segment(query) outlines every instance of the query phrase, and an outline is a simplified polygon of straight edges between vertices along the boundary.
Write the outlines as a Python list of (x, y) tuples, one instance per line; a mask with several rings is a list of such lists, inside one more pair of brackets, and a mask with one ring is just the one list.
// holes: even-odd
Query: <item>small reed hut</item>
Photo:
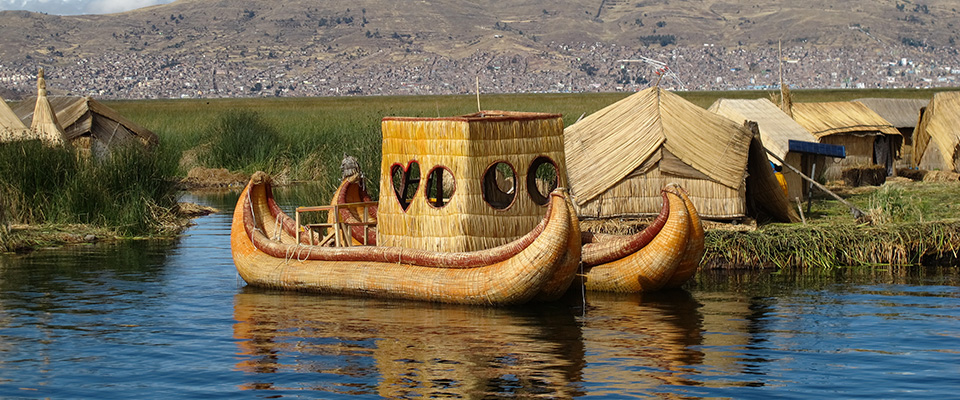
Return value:
[[(571, 189), (583, 218), (603, 218), (649, 216), (659, 212), (662, 202), (660, 191), (667, 183), (674, 182), (687, 190), (699, 214), (705, 218), (727, 220), (741, 219), (748, 215), (747, 169), (753, 133), (741, 121), (736, 122), (706, 110), (658, 87), (653, 87), (636, 93), (596, 112), (563, 130)], [(781, 198), (776, 207), (785, 207), (777, 219), (786, 218), (789, 207), (760, 146), (760, 157), (755, 160), (759, 187), (774, 188)], [(771, 204), (762, 200), (760, 206)]]
[[(768, 99), (761, 98), (757, 99), (718, 99), (707, 109), (734, 121), (755, 121), (758, 125), (760, 137), (764, 147), (788, 164), (802, 171), (809, 171), (810, 160), (804, 160), (810, 156), (790, 150), (789, 141), (817, 142), (816, 137), (790, 117), (775, 104)], [(789, 199), (805, 199), (803, 179), (790, 168), (782, 167), (782, 173), (787, 184)], [(770, 162), (780, 166), (781, 162), (771, 155), (767, 155)]]
[[(135, 144), (149, 148), (156, 146), (159, 142), (158, 136), (154, 133), (126, 118), (113, 109), (90, 97), (72, 96), (50, 96), (47, 101), (56, 112), (56, 118), (63, 130), (65, 139), (80, 151), (98, 158), (103, 158), (111, 149), (121, 145)], [(24, 122), (35, 117), (34, 111), (26, 106), (33, 100), (28, 98), (13, 110)]]
[(901, 158), (895, 161), (895, 168), (908, 168), (913, 166), (913, 141), (914, 131), (918, 123), (921, 109), (927, 106), (929, 99), (883, 98), (860, 98), (853, 101), (862, 103), (893, 125), (902, 135)]
[(923, 112), (915, 132), (914, 149), (914, 165), (922, 169), (960, 172), (960, 91), (936, 93)]
[(566, 185), (562, 118), (559, 114), (484, 111), (475, 114), (442, 118), (385, 117), (381, 125), (383, 138), (378, 223), (379, 245), (442, 251), (472, 251), (490, 248), (507, 243), (531, 231), (544, 217), (550, 192), (557, 187)]
[(888, 175), (893, 173), (894, 160), (899, 157), (900, 147), (902, 138), (900, 132), (887, 121), (860, 102), (818, 102), (814, 103), (793, 103), (792, 111), (795, 120), (818, 138), (819, 143), (845, 146), (846, 158), (829, 161), (822, 175), (828, 180), (842, 179), (844, 169), (876, 165), (885, 167)]
[(20, 120), (2, 97), (0, 97), (0, 143), (7, 142), (26, 140), (31, 136), (29, 128)]

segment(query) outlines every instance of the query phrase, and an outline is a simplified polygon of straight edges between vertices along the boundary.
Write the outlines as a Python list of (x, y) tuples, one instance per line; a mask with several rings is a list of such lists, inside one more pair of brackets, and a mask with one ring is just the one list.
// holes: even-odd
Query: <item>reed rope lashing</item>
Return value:
[(277, 241), (280, 241), (281, 228), (281, 215), (279, 212), (276, 216), (275, 221), (275, 234), (273, 239)]
[[(259, 251), (259, 247), (258, 249), (256, 243), (254, 240), (254, 232), (259, 229), (254, 222), (253, 229), (249, 231), (250, 237), (250, 241), (253, 246), (255, 250)], [(249, 191), (248, 193), (247, 200), (247, 204), (249, 205), (251, 212), (251, 216), (255, 217), (256, 216), (252, 201), (249, 196)]]

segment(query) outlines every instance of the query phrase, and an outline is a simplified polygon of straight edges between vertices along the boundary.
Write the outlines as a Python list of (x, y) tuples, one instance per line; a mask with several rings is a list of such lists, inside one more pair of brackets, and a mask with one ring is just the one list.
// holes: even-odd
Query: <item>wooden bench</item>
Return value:
[[(352, 245), (352, 237), (349, 229), (354, 226), (363, 226), (363, 245), (368, 245), (368, 237), (369, 229), (377, 225), (377, 221), (371, 221), (368, 207), (377, 205), (377, 202), (355, 202), (334, 205), (297, 207), (295, 212), (296, 230), (296, 242), (300, 244), (300, 225), (309, 230), (309, 244), (323, 246), (334, 240), (334, 245), (338, 247), (347, 247)], [(334, 215), (333, 222), (317, 223), (301, 225), (300, 213), (313, 212), (324, 212), (328, 213), (328, 220), (331, 211)], [(355, 207), (361, 216), (361, 222), (349, 222), (341, 221), (340, 214), (341, 209)], [(317, 243), (313, 243), (315, 229), (324, 229), (328, 233)]]

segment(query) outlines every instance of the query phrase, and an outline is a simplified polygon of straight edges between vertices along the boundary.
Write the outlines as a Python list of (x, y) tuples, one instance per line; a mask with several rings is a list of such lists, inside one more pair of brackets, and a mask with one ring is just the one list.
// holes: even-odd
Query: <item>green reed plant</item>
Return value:
[(203, 162), (208, 166), (226, 168), (233, 171), (240, 170), (251, 172), (258, 169), (271, 172), (280, 148), (279, 133), (275, 127), (265, 122), (260, 113), (238, 110), (233, 110), (222, 113), (217, 120), (204, 135), (204, 140), (209, 146), (202, 155)]
[(69, 224), (78, 223), (111, 228), (124, 235), (143, 235), (163, 232), (177, 218), (175, 212), (177, 205), (173, 183), (168, 177), (175, 169), (175, 159), (133, 146), (123, 146), (111, 152), (109, 156), (101, 160), (79, 156), (71, 147), (46, 147), (35, 141), (0, 144), (0, 186), (4, 193), (3, 206), (7, 214), (5, 218), (12, 223), (37, 224)]

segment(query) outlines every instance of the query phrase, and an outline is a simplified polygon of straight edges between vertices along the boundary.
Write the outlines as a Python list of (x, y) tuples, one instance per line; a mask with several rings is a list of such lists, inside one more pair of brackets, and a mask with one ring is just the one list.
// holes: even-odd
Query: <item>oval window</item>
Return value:
[(489, 167), (483, 176), (482, 187), (482, 192), (484, 200), (491, 206), (496, 209), (502, 210), (507, 208), (512, 204), (516, 194), (516, 174), (512, 166), (505, 162), (497, 162)]
[(528, 171), (526, 179), (526, 185), (527, 191), (534, 202), (539, 205), (546, 205), (549, 200), (549, 194), (559, 186), (559, 176), (557, 168), (554, 162), (550, 158), (543, 156), (539, 156), (533, 161)]
[(448, 204), (455, 190), (455, 181), (452, 172), (448, 169), (442, 166), (437, 166), (428, 174), (426, 186), (426, 190), (427, 202), (432, 206), (440, 208)]
[(420, 175), (419, 164), (415, 161), (411, 161), (405, 170), (400, 164), (394, 164), (391, 168), (391, 176), (392, 186), (395, 192), (396, 197), (402, 209), (406, 211), (415, 195), (419, 186), (420, 180)]

